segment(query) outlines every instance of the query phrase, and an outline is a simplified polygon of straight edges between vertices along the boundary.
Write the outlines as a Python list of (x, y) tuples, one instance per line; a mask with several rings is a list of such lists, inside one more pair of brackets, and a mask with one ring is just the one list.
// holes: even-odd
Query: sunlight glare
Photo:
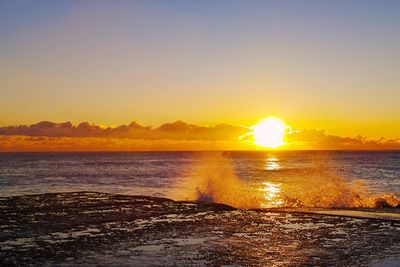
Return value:
[(284, 144), (284, 140), (283, 140), (285, 132), (288, 127), (282, 119), (275, 117), (267, 117), (259, 122), (257, 125), (253, 126), (253, 133), (255, 144), (261, 146), (271, 148), (276, 148)]
[(266, 165), (265, 169), (271, 171), (275, 171), (280, 169), (280, 166), (278, 158), (277, 158), (273, 156), (269, 156), (266, 160)]
[(269, 208), (283, 206), (284, 202), (281, 198), (281, 184), (279, 184), (268, 182), (262, 182), (261, 185), (262, 185), (260, 189), (263, 193), (263, 197), (264, 197), (265, 202), (260, 205), (264, 208)]

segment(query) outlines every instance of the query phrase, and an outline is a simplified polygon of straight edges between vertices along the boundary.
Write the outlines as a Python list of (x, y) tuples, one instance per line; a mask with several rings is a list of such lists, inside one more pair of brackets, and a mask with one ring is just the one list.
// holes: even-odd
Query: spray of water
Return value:
[(365, 182), (361, 180), (349, 182), (331, 171), (327, 171), (326, 162), (319, 160), (312, 163), (312, 168), (301, 170), (296, 170), (294, 174), (290, 174), (266, 181), (261, 181), (256, 185), (238, 178), (229, 159), (221, 153), (209, 153), (203, 155), (195, 166), (189, 171), (188, 178), (180, 182), (171, 194), (172, 198), (228, 204), (234, 207), (247, 209), (252, 208), (291, 207), (299, 207), (344, 208), (397, 206), (400, 202), (400, 197), (392, 195), (384, 195), (377, 197), (370, 193)]
[(187, 179), (181, 180), (171, 194), (171, 198), (178, 199), (194, 200), (208, 202), (221, 203), (233, 206), (239, 208), (254, 208), (259, 207), (259, 199), (253, 194), (249, 190), (245, 185), (236, 175), (229, 159), (222, 156), (222, 153), (210, 153), (212, 152), (203, 154), (200, 159), (199, 157), (198, 163), (189, 170)]

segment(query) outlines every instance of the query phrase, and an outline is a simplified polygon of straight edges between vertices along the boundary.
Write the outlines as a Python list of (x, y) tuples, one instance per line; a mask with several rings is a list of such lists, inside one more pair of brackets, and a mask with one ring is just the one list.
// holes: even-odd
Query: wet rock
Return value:
[(392, 208), (392, 207), (385, 199), (381, 198), (380, 198), (376, 200), (375, 203), (375, 208)]
[(100, 265), (161, 266), (238, 265), (247, 266), (288, 265), (335, 266), (364, 265), (386, 258), (397, 261), (400, 250), (400, 229), (397, 222), (303, 213), (294, 211), (274, 210), (238, 210), (226, 205), (178, 201), (162, 198), (116, 195), (92, 192), (77, 192), (73, 193), (47, 194), (5, 198), (0, 199), (0, 266), (43, 265)]

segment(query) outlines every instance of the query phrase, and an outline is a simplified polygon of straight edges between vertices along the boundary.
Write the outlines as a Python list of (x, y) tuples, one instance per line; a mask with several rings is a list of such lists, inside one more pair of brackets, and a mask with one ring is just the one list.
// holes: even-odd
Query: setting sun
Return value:
[(275, 117), (267, 117), (260, 121), (257, 125), (253, 126), (253, 135), (255, 140), (255, 144), (261, 146), (271, 148), (276, 148), (284, 144), (284, 139), (283, 141), (284, 136), (287, 126), (283, 120), (279, 118)]
[(86, 264), (120, 266), (240, 266), (400, 266), (400, 0), (358, 1), (267, 0), (263, 1), (170, 0), (142, 1), (0, 0), (0, 266), (81, 266)]

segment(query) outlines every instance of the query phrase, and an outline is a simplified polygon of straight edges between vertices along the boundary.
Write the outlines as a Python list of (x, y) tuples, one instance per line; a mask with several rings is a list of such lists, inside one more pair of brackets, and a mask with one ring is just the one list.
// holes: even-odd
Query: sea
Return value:
[(220, 202), (240, 207), (302, 206), (355, 206), (372, 205), (370, 200), (385, 196), (397, 200), (400, 193), (400, 151), (239, 151), (226, 151), (222, 152), (75, 152), (27, 153), (0, 153), (0, 197), (62, 192), (90, 191), (117, 194), (150, 196), (171, 198), (175, 200), (203, 200), (213, 202)]
[(294, 265), (317, 266), (399, 266), (400, 237), (399, 212), (400, 174), (400, 152), (366, 151), (262, 151), (243, 152), (226, 151), (222, 152), (162, 152), (0, 153), (0, 266), (37, 265), (100, 266), (218, 266), (222, 265), (259, 266), (273, 265), (280, 266)]

